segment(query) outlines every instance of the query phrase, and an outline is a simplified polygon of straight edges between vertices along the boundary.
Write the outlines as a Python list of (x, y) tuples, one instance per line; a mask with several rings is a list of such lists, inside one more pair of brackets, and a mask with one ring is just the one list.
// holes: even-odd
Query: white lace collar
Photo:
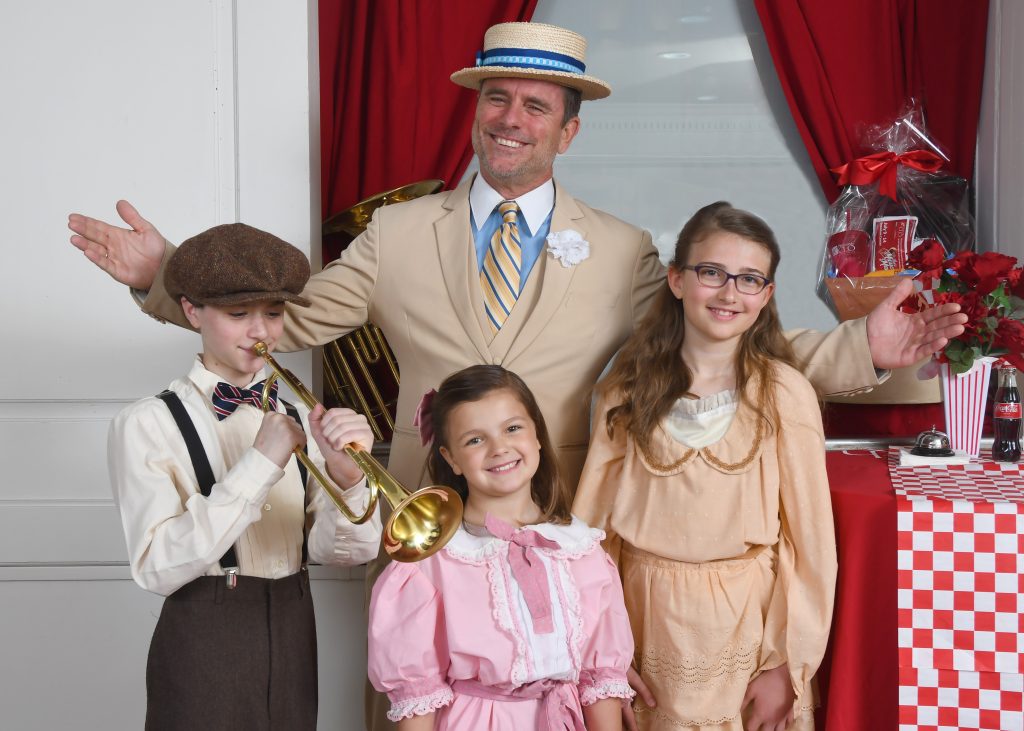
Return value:
[[(599, 546), (605, 535), (603, 531), (591, 527), (574, 515), (570, 524), (566, 525), (543, 523), (524, 527), (534, 530), (544, 537), (555, 541), (560, 545), (560, 549), (537, 549), (557, 558), (576, 559), (588, 554)], [(491, 535), (478, 536), (470, 533), (461, 525), (450, 541), (443, 550), (454, 558), (471, 563), (482, 563), (507, 546), (508, 542)]]

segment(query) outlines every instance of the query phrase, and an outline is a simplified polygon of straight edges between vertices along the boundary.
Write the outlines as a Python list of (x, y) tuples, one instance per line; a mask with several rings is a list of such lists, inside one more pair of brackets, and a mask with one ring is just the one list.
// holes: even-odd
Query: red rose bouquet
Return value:
[(921, 376), (930, 378), (936, 374), (938, 364), (948, 363), (951, 371), (957, 374), (969, 372), (976, 359), (986, 356), (998, 357), (1024, 371), (1024, 269), (1016, 266), (1016, 258), (995, 252), (975, 253), (971, 251), (961, 251), (948, 258), (941, 243), (932, 239), (923, 242), (909, 253), (907, 265), (921, 272), (914, 277), (924, 283), (923, 297), (907, 303), (907, 309), (916, 310), (922, 306), (921, 299), (936, 304), (955, 302), (968, 317), (964, 332), (945, 346), (925, 368)]

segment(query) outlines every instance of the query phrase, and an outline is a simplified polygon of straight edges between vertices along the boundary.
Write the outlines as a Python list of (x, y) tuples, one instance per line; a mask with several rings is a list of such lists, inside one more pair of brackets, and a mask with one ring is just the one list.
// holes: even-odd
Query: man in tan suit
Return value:
[[(590, 390), (607, 362), (630, 332), (665, 276), (649, 234), (577, 200), (552, 179), (554, 158), (568, 149), (579, 128), (579, 101), (608, 96), (607, 84), (583, 73), (585, 39), (570, 31), (540, 24), (508, 23), (488, 30), (479, 64), (451, 75), (454, 82), (480, 91), (472, 137), (481, 172), (452, 191), (378, 209), (367, 229), (339, 258), (313, 277), (302, 294), (314, 304), (308, 308), (288, 308), (280, 351), (298, 350), (329, 342), (370, 320), (381, 328), (400, 362), (401, 384), (389, 470), (407, 486), (423, 484), (426, 452), (411, 421), (422, 394), (454, 371), (475, 363), (496, 363), (518, 373), (536, 394), (568, 480), (574, 484), (582, 468), (589, 432)], [(910, 317), (896, 312), (906, 290), (865, 319), (845, 323), (826, 335), (805, 331), (791, 335), (810, 377), (825, 393), (856, 392), (878, 384), (877, 370), (910, 365), (941, 346), (961, 328), (955, 306)], [(173, 247), (127, 203), (121, 200), (117, 210), (131, 231), (72, 213), (73, 244), (118, 281), (147, 292), (142, 308), (156, 317), (185, 325), (162, 287), (163, 264)], [(517, 201), (519, 291), (505, 319), (495, 325), (481, 273), (503, 222), (496, 209), (502, 201)]]

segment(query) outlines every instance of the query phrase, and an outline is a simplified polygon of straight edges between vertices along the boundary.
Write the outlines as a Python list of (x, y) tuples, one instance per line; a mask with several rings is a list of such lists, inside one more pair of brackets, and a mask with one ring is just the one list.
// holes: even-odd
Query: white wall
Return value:
[[(93, 0), (89, 3), (0, 0), (0, 96), (4, 112), (0, 117), (0, 197), (5, 225), (5, 275), (0, 294), (5, 361), (0, 389), (0, 462), (4, 467), (0, 511), (0, 725), (5, 731), (142, 728), (145, 656), (161, 601), (130, 582), (120, 525), (107, 483), (105, 449), (107, 422), (126, 403), (155, 392), (186, 369), (199, 344), (197, 336), (152, 321), (139, 313), (122, 289), (68, 244), (67, 213), (76, 211), (113, 221), (116, 199), (127, 197), (174, 242), (218, 223), (240, 220), (274, 232), (308, 251), (319, 221), (319, 156), (314, 2), (305, 0), (182, 0)], [(321, 729), (361, 729), (365, 631), (361, 573), (314, 568), (314, 592), (320, 617)], [(310, 378), (310, 354), (287, 359), (300, 377)]]
[(753, 4), (747, 0), (710, 3), (646, 0), (642, 3), (592, 2), (585, 0), (539, 1), (534, 20), (569, 26), (588, 38), (587, 68), (613, 86), (611, 97), (583, 104), (581, 132), (556, 167), (556, 176), (575, 196), (649, 230), (666, 260), (671, 254), (680, 229), (697, 209), (716, 200), (727, 200), (764, 218), (777, 234), (783, 254), (779, 270), (777, 303), (784, 326), (830, 329), (837, 320), (814, 292), (825, 232), (825, 202), (783, 96)]
[(990, 0), (990, 9), (985, 76), (977, 156), (978, 226), (978, 240), (980, 249), (998, 251), (1024, 260), (1024, 185), (1021, 180), (1024, 169), (1024, 43), (1021, 39), (1024, 32), (1024, 5), (1014, 0)]

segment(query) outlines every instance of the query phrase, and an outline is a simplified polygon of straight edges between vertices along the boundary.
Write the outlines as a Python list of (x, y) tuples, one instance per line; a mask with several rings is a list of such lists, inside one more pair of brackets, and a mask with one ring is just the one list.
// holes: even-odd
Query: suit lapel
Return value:
[(483, 363), (490, 362), (491, 356), (481, 324), (483, 313), (483, 298), (478, 275), (475, 248), (472, 232), (469, 196), (472, 178), (462, 182), (445, 200), (441, 205), (447, 212), (434, 225), (439, 260), (447, 290), (457, 316), (470, 341), (479, 353)]
[[(499, 337), (505, 335), (506, 327), (511, 329), (505, 361), (510, 361), (523, 352), (549, 323), (563, 302), (577, 267), (564, 267), (549, 255), (546, 243), (527, 281), (526, 288), (539, 288), (535, 306), (525, 316), (515, 317), (516, 312), (503, 327)], [(583, 238), (587, 239), (587, 232), (584, 227), (583, 214), (573, 197), (556, 182), (555, 187), (555, 205), (551, 220), (550, 233), (574, 228)]]

